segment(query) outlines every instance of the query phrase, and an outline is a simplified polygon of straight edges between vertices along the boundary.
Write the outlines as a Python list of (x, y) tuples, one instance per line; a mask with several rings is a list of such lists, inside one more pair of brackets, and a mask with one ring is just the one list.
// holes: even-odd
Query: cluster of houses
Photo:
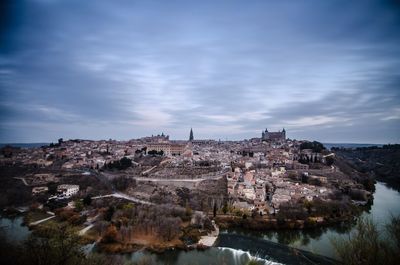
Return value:
[[(256, 209), (261, 213), (273, 213), (277, 212), (282, 204), (290, 202), (297, 202), (303, 200), (307, 200), (311, 201), (316, 198), (328, 198), (332, 191), (327, 185), (327, 178), (322, 174), (334, 172), (335, 168), (324, 165), (324, 156), (320, 153), (316, 153), (308, 149), (300, 149), (301, 142), (287, 139), (274, 142), (261, 141), (257, 138), (246, 141), (225, 143), (215, 152), (219, 155), (221, 161), (229, 161), (232, 171), (228, 177), (228, 184), (227, 189), (229, 195), (233, 201), (233, 206), (238, 209), (242, 210), (251, 211)], [(315, 161), (320, 163), (320, 170), (310, 169), (308, 164), (299, 163), (298, 159), (304, 156), (309, 156), (311, 161)], [(304, 183), (298, 178), (294, 182), (290, 177), (291, 175), (298, 176), (307, 176), (308, 183)], [(226, 152), (224, 145), (228, 147), (229, 152)], [(312, 185), (313, 181), (319, 185)], [(209, 152), (206, 148), (205, 154)]]
[[(323, 176), (313, 173), (308, 164), (298, 162), (302, 160), (324, 164), (324, 156), (309, 149), (300, 149), (301, 141), (286, 139), (286, 131), (273, 133), (264, 130), (261, 138), (253, 138), (249, 140), (234, 141), (194, 140), (192, 131), (189, 141), (171, 141), (168, 135), (161, 134), (128, 141), (103, 140), (99, 141), (77, 140), (61, 141), (57, 144), (48, 147), (27, 149), (22, 152), (17, 152), (12, 159), (26, 164), (35, 163), (40, 166), (46, 167), (61, 161), (61, 169), (83, 169), (87, 168), (98, 169), (109, 163), (126, 157), (132, 159), (139, 155), (161, 155), (167, 158), (170, 166), (180, 167), (188, 165), (194, 167), (205, 164), (211, 167), (217, 167), (222, 171), (229, 172), (227, 190), (229, 195), (234, 201), (234, 206), (239, 208), (248, 210), (257, 209), (261, 212), (275, 212), (281, 204), (294, 200), (304, 199), (311, 200), (316, 197), (324, 197), (331, 192), (328, 188), (300, 182), (290, 181), (289, 174), (309, 174), (309, 179), (317, 179), (319, 184), (327, 182)], [(48, 190), (40, 183), (58, 182), (52, 174), (37, 174), (32, 178), (34, 183), (33, 194), (39, 194)], [(68, 198), (75, 194), (79, 191), (79, 186), (75, 185), (64, 184), (58, 186), (57, 198)], [(334, 167), (323, 167), (324, 172), (332, 172)]]
[(162, 155), (169, 157), (183, 155), (187, 149), (188, 141), (175, 141), (169, 140), (169, 136), (160, 135), (127, 141), (105, 140), (96, 141), (86, 140), (76, 140), (60, 141), (60, 143), (40, 148), (29, 148), (17, 151), (13, 154), (12, 158), (5, 157), (0, 155), (0, 163), (6, 163), (11, 161), (17, 161), (23, 164), (30, 165), (35, 165), (41, 167), (48, 167), (53, 165), (54, 161), (63, 161), (61, 169), (90, 168), (97, 169), (102, 167), (106, 164), (120, 159), (124, 157), (133, 159), (139, 153), (147, 155), (153, 151), (159, 152), (162, 151)]

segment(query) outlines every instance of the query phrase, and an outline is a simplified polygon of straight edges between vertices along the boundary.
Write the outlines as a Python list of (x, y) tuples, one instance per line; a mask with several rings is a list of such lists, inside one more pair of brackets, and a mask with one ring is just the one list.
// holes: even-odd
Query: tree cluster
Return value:
[(158, 151), (154, 150), (151, 150), (146, 153), (153, 156), (163, 156), (164, 154), (163, 150)]
[(303, 142), (300, 146), (300, 148), (301, 150), (306, 149), (312, 149), (312, 151), (316, 153), (320, 153), (321, 151), (325, 149), (325, 148), (322, 143), (315, 141), (311, 142)]
[(119, 160), (115, 161), (113, 161), (107, 164), (107, 163), (104, 164), (104, 168), (107, 169), (111, 169), (124, 170), (132, 166), (132, 160), (126, 157), (124, 157)]
[[(68, 226), (59, 224), (57, 225), (49, 225), (40, 229), (35, 230), (35, 232), (31, 234), (27, 240), (20, 244), (16, 245), (8, 241), (4, 233), (0, 233), (0, 264), (27, 265), (114, 265), (134, 265), (134, 263), (128, 261), (124, 258), (119, 256), (95, 254), (93, 253), (85, 254), (82, 248), (82, 242), (75, 230)], [(153, 264), (149, 262), (144, 264)]]
[(59, 220), (63, 222), (64, 221), (65, 221), (72, 225), (79, 225), (83, 224), (86, 220), (86, 216), (84, 215), (81, 216), (79, 213), (69, 209), (60, 209), (62, 208), (58, 209), (55, 212)]
[(112, 182), (113, 185), (116, 190), (120, 191), (124, 191), (129, 187), (135, 187), (136, 185), (136, 181), (134, 178), (125, 176), (120, 176), (118, 177), (113, 179)]
[(398, 264), (400, 257), (400, 216), (396, 217), (392, 217), (390, 222), (382, 229), (379, 229), (378, 225), (370, 219), (364, 218), (359, 219), (357, 223), (356, 228), (349, 238), (335, 238), (332, 242), (337, 253), (343, 264), (354, 265), (361, 265), (383, 264), (390, 265)]
[(278, 215), (277, 213), (277, 218), (283, 220), (287, 219), (298, 220), (306, 220), (310, 217), (318, 217), (335, 218), (339, 218), (353, 213), (353, 207), (348, 203), (344, 201), (327, 201), (319, 199), (315, 199), (312, 201), (304, 200), (303, 202), (293, 203), (285, 203), (280, 205), (280, 209)]
[(124, 242), (130, 242), (136, 234), (145, 235), (154, 235), (166, 241), (170, 241), (180, 235), (182, 220), (190, 220), (193, 211), (172, 205), (148, 206), (150, 205), (137, 205), (127, 204), (127, 205), (110, 210), (110, 207), (104, 215), (104, 222), (97, 222), (96, 227), (97, 231), (103, 236), (103, 242), (113, 242), (117, 241)]

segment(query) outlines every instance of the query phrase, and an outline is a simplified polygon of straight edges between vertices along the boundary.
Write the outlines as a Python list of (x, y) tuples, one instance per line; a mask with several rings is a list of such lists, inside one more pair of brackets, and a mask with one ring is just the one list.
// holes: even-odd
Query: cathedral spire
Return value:
[(192, 127), (190, 131), (189, 141), (193, 141), (194, 140), (193, 133)]

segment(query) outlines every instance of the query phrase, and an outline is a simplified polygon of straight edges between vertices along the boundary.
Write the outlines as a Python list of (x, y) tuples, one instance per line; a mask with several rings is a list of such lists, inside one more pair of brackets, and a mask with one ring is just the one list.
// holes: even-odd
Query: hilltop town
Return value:
[(218, 228), (240, 226), (255, 229), (312, 227), (350, 219), (371, 201), (371, 188), (374, 182), (370, 177), (350, 169), (346, 163), (329, 150), (325, 149), (321, 143), (288, 139), (285, 130), (270, 133), (266, 128), (259, 137), (240, 141), (197, 140), (192, 129), (187, 140), (175, 141), (163, 133), (129, 141), (103, 140), (67, 140), (59, 139), (58, 143), (38, 148), (14, 148), (9, 146), (1, 149), (0, 163), (2, 172), (0, 206), (24, 211), (29, 206), (26, 223), (32, 226), (49, 221), (67, 222), (78, 227), (81, 234), (103, 243), (106, 251), (131, 251), (135, 246), (142, 245), (157, 249), (172, 247), (187, 247), (193, 245), (212, 245)]

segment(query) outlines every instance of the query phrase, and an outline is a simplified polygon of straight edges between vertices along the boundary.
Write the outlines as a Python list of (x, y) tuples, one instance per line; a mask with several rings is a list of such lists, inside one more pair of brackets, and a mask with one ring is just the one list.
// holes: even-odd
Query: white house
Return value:
[(77, 193), (78, 193), (79, 189), (79, 185), (65, 184), (63, 184), (58, 186), (57, 191), (61, 196), (66, 197), (68, 198)]

